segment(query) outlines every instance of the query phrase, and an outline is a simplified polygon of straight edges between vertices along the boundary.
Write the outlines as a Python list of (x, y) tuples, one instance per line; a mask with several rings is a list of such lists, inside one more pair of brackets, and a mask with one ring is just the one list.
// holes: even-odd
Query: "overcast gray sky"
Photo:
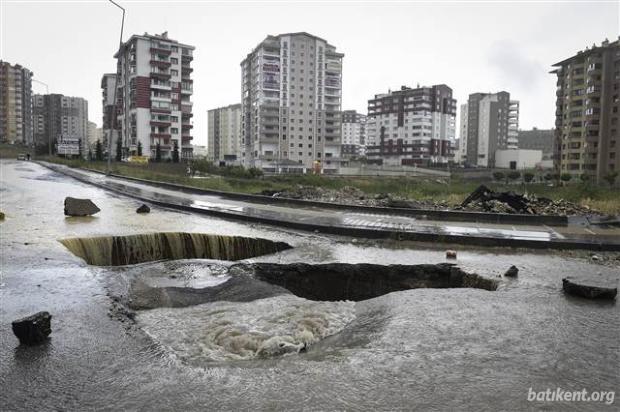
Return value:
[[(132, 34), (169, 32), (170, 38), (196, 46), (193, 77), (194, 81), (194, 144), (207, 144), (207, 109), (238, 102), (240, 98), (240, 61), (268, 34), (305, 31), (326, 39), (345, 55), (343, 66), (343, 108), (366, 112), (367, 100), (375, 94), (400, 87), (444, 83), (453, 88), (458, 105), (465, 102), (469, 93), (505, 90), (521, 103), (520, 128), (550, 128), (554, 125), (555, 79), (549, 72), (551, 65), (594, 43), (598, 44), (606, 38), (616, 39), (620, 31), (619, 1), (547, 2), (529, 1), (495, 2), (277, 2), (137, 1), (117, 0), (127, 9), (124, 40)], [(24, 65), (33, 71), (36, 79), (48, 84), (51, 92), (83, 97), (89, 101), (89, 119), (101, 126), (101, 74), (116, 71), (113, 55), (118, 46), (121, 12), (107, 1), (20, 1), (0, 0), (1, 28), (0, 59)], [(34, 83), (35, 92), (46, 92), (44, 87)]]

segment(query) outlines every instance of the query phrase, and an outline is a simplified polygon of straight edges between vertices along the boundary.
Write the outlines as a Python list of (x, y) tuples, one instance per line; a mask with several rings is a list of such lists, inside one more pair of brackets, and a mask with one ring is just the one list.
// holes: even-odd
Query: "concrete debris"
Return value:
[(101, 210), (89, 199), (83, 199), (68, 197), (66, 197), (64, 203), (64, 214), (68, 216), (87, 216), (95, 214)]
[(509, 277), (517, 277), (518, 275), (519, 270), (518, 269), (516, 266), (512, 265), (505, 273), (504, 276)]
[(146, 204), (142, 204), (138, 209), (137, 207), (136, 213), (142, 214), (145, 213), (150, 213), (150, 206), (149, 208)]
[(555, 215), (566, 216), (577, 215), (600, 214), (596, 211), (561, 199), (556, 201), (546, 198), (526, 194), (522, 195), (511, 191), (505, 192), (496, 192), (483, 185), (481, 185), (469, 195), (456, 210), (461, 210), (494, 213), (523, 214), (536, 215)]
[(564, 293), (590, 299), (615, 299), (617, 292), (617, 279), (593, 279), (579, 278), (570, 276), (562, 279)]
[(52, 316), (46, 310), (21, 319), (16, 320), (12, 322), (12, 329), (15, 335), (19, 340), (21, 344), (28, 345), (35, 345), (43, 342), (47, 339), (51, 332), (51, 320)]

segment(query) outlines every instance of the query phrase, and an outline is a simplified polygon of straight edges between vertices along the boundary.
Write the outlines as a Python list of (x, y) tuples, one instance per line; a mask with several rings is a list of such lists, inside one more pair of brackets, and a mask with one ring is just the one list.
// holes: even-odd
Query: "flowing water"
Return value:
[[(565, 296), (560, 281), (566, 275), (618, 276), (618, 269), (550, 253), (459, 247), (457, 264), (466, 271), (499, 281), (497, 291), (472, 288), (424, 288), (398, 291), (362, 301), (314, 301), (295, 296), (282, 287), (249, 278), (237, 279), (227, 271), (233, 262), (205, 259), (147, 262), (125, 266), (91, 266), (65, 248), (57, 239), (144, 235), (148, 232), (196, 233), (264, 239), (290, 244), (294, 248), (241, 261), (281, 263), (326, 263), (433, 264), (445, 261), (445, 247), (401, 242), (373, 242), (293, 232), (196, 216), (155, 208), (147, 215), (135, 215), (136, 201), (114, 196), (27, 163), (1, 162), (0, 208), (8, 217), (0, 225), (1, 270), (0, 287), (0, 404), (3, 410), (509, 410), (617, 410), (617, 404), (527, 402), (528, 389), (615, 390), (620, 386), (620, 313), (616, 302), (598, 302)], [(47, 345), (22, 348), (11, 332), (10, 321), (39, 310), (51, 311), (53, 332)], [(102, 210), (93, 218), (65, 218), (62, 204), (65, 196), (91, 198)], [(181, 290), (208, 291), (210, 301), (195, 304), (174, 294)], [(135, 322), (113, 310), (135, 295), (143, 298), (133, 306)], [(518, 279), (498, 278), (512, 263), (520, 268)], [(165, 297), (155, 305), (139, 306), (151, 302), (153, 290)]]

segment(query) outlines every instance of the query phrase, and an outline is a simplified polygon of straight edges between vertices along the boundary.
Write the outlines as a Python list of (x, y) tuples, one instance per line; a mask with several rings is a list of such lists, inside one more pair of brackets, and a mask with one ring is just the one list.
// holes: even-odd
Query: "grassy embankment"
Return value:
[[(152, 163), (148, 165), (140, 165), (112, 162), (112, 172), (121, 175), (181, 184), (207, 189), (246, 193), (259, 193), (263, 190), (281, 190), (297, 185), (312, 186), (338, 190), (346, 186), (356, 187), (370, 195), (386, 193), (419, 200), (445, 201), (451, 205), (457, 205), (472, 191), (482, 182), (453, 178), (448, 183), (439, 183), (432, 178), (378, 177), (330, 177), (309, 175), (303, 176), (267, 176), (255, 178), (240, 178), (212, 175), (202, 178), (189, 178), (185, 175), (187, 167), (183, 164), (165, 163)], [(588, 183), (575, 183), (560, 187), (550, 187), (544, 184), (531, 183), (526, 185), (491, 182), (483, 182), (495, 190), (510, 190), (529, 193), (554, 199), (563, 199), (607, 213), (620, 214), (620, 190)], [(88, 162), (80, 160), (69, 160), (58, 158), (38, 157), (40, 159), (75, 167), (89, 168), (102, 171), (106, 170), (106, 162)], [(14, 154), (5, 149), (5, 145), (0, 145), (0, 156), (13, 158), (24, 151), (17, 150)]]

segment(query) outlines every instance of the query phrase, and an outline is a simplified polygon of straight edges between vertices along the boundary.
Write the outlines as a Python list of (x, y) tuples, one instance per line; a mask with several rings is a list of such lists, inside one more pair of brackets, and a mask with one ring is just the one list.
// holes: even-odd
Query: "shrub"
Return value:
[(580, 176), (580, 180), (585, 183), (586, 182), (590, 180), (590, 176), (586, 174), (581, 174)]
[(611, 172), (607, 174), (604, 178), (609, 184), (611, 186), (613, 186), (617, 177), (618, 177), (618, 173), (616, 170), (615, 172)]
[(517, 171), (512, 171), (508, 173), (507, 176), (510, 180), (514, 180), (518, 179), (521, 175), (521, 173)]
[(504, 173), (500, 171), (497, 171), (493, 173), (493, 178), (497, 181), (501, 181), (505, 178), (505, 174)]
[(525, 172), (523, 176), (524, 180), (526, 183), (530, 183), (534, 179), (535, 175), (534, 174), (530, 172)]
[(572, 177), (571, 175), (567, 173), (564, 173), (560, 175), (560, 179), (564, 182), (566, 182), (570, 181)]
[(549, 181), (553, 179), (553, 176), (549, 173), (547, 173), (543, 176), (544, 180)]

